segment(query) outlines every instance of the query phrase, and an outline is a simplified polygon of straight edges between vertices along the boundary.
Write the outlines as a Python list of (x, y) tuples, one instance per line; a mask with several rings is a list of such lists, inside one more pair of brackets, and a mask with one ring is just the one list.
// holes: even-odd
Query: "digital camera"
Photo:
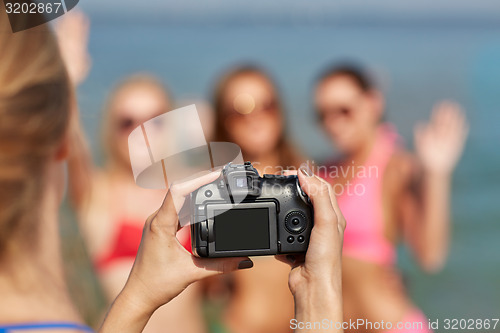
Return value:
[(229, 164), (224, 167), (220, 177), (215, 181), (201, 187), (191, 194), (191, 237), (193, 254), (202, 257), (218, 257), (247, 256), (304, 253), (307, 249), (313, 224), (313, 212), (310, 200), (300, 187), (297, 176), (271, 175), (267, 174), (260, 178), (257, 170), (247, 161), (244, 165)]

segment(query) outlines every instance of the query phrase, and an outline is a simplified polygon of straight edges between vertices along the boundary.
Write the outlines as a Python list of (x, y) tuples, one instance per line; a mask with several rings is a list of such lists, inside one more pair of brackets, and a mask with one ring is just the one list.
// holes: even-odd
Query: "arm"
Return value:
[[(169, 192), (161, 208), (146, 221), (140, 247), (133, 267), (126, 285), (109, 310), (99, 332), (120, 332), (129, 333), (142, 332), (150, 317), (157, 308), (173, 299), (190, 284), (203, 278), (240, 269), (250, 268), (254, 264), (247, 258), (227, 258), (211, 259), (194, 257), (181, 246), (175, 237), (176, 232), (179, 226), (176, 207), (180, 209), (184, 203), (185, 196), (197, 188), (216, 179), (219, 173), (211, 173), (180, 185), (174, 185)], [(341, 253), (343, 232), (345, 227), (345, 221), (338, 207), (331, 186), (308, 171), (304, 171), (299, 177), (300, 184), (311, 199), (315, 208), (315, 222), (308, 251), (306, 256), (294, 258), (291, 262), (285, 258), (278, 258), (293, 265), (288, 282), (296, 303), (296, 319), (300, 321), (315, 321), (326, 319), (336, 322), (342, 322), (341, 274)]]
[(456, 104), (445, 102), (436, 106), (429, 124), (416, 126), (415, 135), (415, 144), (420, 167), (418, 170), (414, 169), (407, 178), (406, 184), (402, 196), (406, 210), (405, 234), (422, 268), (429, 272), (436, 272), (444, 265), (447, 255), (449, 245), (450, 223), (450, 197), (452, 173), (461, 155), (467, 134), (467, 125), (464, 114)]
[(450, 180), (449, 176), (444, 177), (423, 172), (422, 167), (415, 167), (419, 160), (409, 157), (403, 157), (404, 161), (394, 162), (393, 168), (399, 166), (400, 170), (405, 170), (396, 177), (397, 181), (396, 188), (391, 197), (393, 201), (398, 203), (399, 215), (402, 224), (404, 237), (420, 266), (427, 272), (434, 272), (440, 269), (445, 261), (449, 245), (449, 235), (450, 231), (449, 212)]
[[(278, 255), (278, 259), (290, 264), (292, 268), (289, 278), (289, 286), (295, 301), (295, 318), (298, 323), (315, 322), (321, 323), (325, 319), (334, 324), (328, 326), (329, 332), (340, 332), (344, 330), (335, 328), (335, 323), (343, 323), (342, 282), (341, 266), (342, 260), (342, 245), (343, 235), (346, 223), (337, 203), (333, 190), (327, 182), (314, 175), (307, 166), (302, 166), (298, 175), (300, 184), (311, 200), (314, 207), (314, 226), (312, 230), (308, 249), (305, 256), (285, 257)], [(310, 332), (311, 330), (299, 328), (294, 332)], [(327, 331), (324, 327), (317, 331)]]
[[(61, 54), (66, 66), (69, 77), (75, 88), (85, 80), (90, 69), (90, 56), (88, 52), (88, 41), (90, 26), (88, 18), (83, 12), (77, 10), (73, 10), (59, 19), (55, 27), (56, 33)], [(82, 130), (79, 120), (79, 115), (77, 102), (75, 97), (72, 107), (72, 114), (70, 122), (69, 139), (68, 173), (69, 179), (69, 195), (71, 202), (77, 210), (81, 211), (83, 206), (91, 191), (91, 184), (92, 160), (85, 136)]]

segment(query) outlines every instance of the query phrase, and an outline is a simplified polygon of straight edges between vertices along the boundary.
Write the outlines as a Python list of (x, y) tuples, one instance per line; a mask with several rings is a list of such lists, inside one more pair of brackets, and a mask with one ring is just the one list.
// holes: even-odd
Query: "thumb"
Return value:
[(221, 274), (227, 273), (238, 270), (244, 269), (248, 269), (253, 267), (253, 261), (246, 257), (219, 258), (205, 258), (193, 257), (194, 264), (198, 267), (199, 275), (200, 279), (211, 276)]

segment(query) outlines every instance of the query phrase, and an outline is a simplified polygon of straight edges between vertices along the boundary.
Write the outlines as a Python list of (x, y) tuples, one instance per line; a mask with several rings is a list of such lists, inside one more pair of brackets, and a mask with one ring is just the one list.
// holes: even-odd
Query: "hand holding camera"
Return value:
[[(247, 257), (221, 258), (211, 259), (194, 257), (177, 241), (176, 234), (180, 227), (178, 216), (178, 211), (184, 204), (187, 196), (201, 186), (213, 181), (220, 176), (220, 172), (212, 172), (183, 183), (171, 186), (160, 209), (151, 215), (145, 223), (140, 246), (131, 272), (124, 288), (116, 299), (99, 332), (141, 332), (154, 311), (174, 298), (192, 283), (207, 277), (240, 269), (250, 268), (254, 265)], [(131, 314), (123, 319), (122, 313)]]
[[(311, 232), (309, 245), (306, 254), (275, 256), (280, 260), (290, 265), (292, 269), (289, 276), (289, 286), (295, 301), (295, 319), (299, 322), (309, 322), (320, 321), (326, 318), (334, 322), (342, 322), (343, 318), (342, 301), (342, 250), (343, 236), (346, 225), (346, 221), (339, 207), (332, 186), (324, 180), (314, 175), (307, 165), (302, 165), (297, 175), (301, 187), (310, 199), (314, 208), (314, 226)], [(343, 331), (331, 326), (329, 331)], [(294, 332), (301, 332), (300, 328)]]
[[(296, 301), (296, 319), (304, 321), (327, 318), (342, 321), (341, 274), (341, 249), (345, 221), (339, 209), (331, 186), (323, 180), (315, 176), (306, 168), (302, 168), (298, 175), (291, 174), (281, 177), (260, 178), (256, 172), (248, 177), (255, 169), (248, 164), (225, 168), (225, 173), (213, 172), (181, 184), (172, 186), (167, 195), (161, 208), (146, 221), (138, 254), (126, 285), (115, 301), (99, 332), (133, 332), (142, 331), (153, 312), (162, 305), (167, 303), (193, 282), (209, 276), (252, 267), (253, 263), (246, 257), (233, 257), (244, 253), (261, 255), (293, 253), (295, 258), (291, 262), (289, 256), (277, 256), (279, 260), (288, 262), (292, 267), (289, 279), (289, 285)], [(219, 221), (213, 221), (211, 226), (215, 244), (207, 249), (208, 258), (193, 256), (182, 247), (175, 235), (179, 228), (178, 212), (175, 207), (182, 207), (190, 194), (193, 200), (192, 207), (201, 207), (196, 203), (197, 195), (207, 195), (207, 189), (213, 192), (208, 197), (213, 198), (219, 195), (223, 198), (213, 210), (216, 219), (222, 217)], [(228, 223), (239, 223), (244, 220), (242, 224), (247, 226), (259, 224), (259, 218), (264, 219), (266, 228), (258, 228), (261, 232), (254, 231), (249, 243), (244, 248), (235, 246), (228, 237)], [(278, 242), (287, 234), (297, 235), (297, 242), (287, 242), (287, 247), (279, 249)], [(283, 188), (274, 199), (267, 195), (271, 184), (281, 184)], [(221, 181), (234, 181), (230, 194), (223, 189)], [(194, 226), (208, 219), (195, 214)], [(287, 218), (291, 212), (295, 216), (302, 214), (298, 222)], [(193, 234), (201, 239), (201, 230), (192, 229)], [(262, 239), (268, 240), (265, 235), (269, 236), (269, 247), (256, 246), (266, 243)], [(217, 230), (219, 222), (223, 229), (221, 236)], [(121, 313), (131, 313), (127, 318), (122, 318)], [(223, 248), (217, 247), (217, 242), (222, 240)], [(304, 242), (298, 241), (298, 236), (304, 236)], [(240, 203), (231, 202), (231, 196)], [(274, 215), (271, 209), (278, 209)], [(192, 242), (199, 248), (200, 243)], [(217, 193), (213, 186), (218, 187)], [(207, 211), (207, 201), (204, 206)], [(275, 236), (271, 231), (276, 230)]]

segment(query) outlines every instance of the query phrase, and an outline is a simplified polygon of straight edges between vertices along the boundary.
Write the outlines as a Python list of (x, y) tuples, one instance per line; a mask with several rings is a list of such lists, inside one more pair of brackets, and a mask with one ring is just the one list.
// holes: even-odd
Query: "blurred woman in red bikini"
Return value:
[[(146, 74), (136, 74), (122, 80), (113, 89), (104, 108), (102, 128), (102, 142), (105, 164), (102, 169), (94, 169), (89, 151), (80, 132), (72, 141), (72, 153), (68, 160), (70, 198), (79, 214), (80, 226), (99, 279), (109, 302), (113, 301), (125, 284), (138, 250), (145, 219), (162, 204), (166, 190), (157, 190), (143, 189), (135, 184), (130, 164), (128, 148), (128, 136), (133, 129), (145, 121), (164, 113), (172, 109), (172, 101), (166, 88), (156, 77)], [(56, 29), (61, 52), (73, 84), (78, 85), (84, 81), (89, 71), (91, 63), (88, 49), (89, 21), (85, 14), (79, 11), (72, 11), (59, 20)], [(178, 298), (156, 311), (146, 328), (145, 332), (163, 332), (166, 325), (177, 332), (197, 333), (206, 331), (201, 310), (200, 294), (198, 284), (193, 284)], [(177, 236), (184, 247), (190, 250), (188, 230), (184, 228)]]
[[(144, 122), (171, 110), (171, 99), (166, 89), (158, 79), (146, 74), (137, 74), (124, 79), (113, 89), (104, 108), (102, 132), (102, 142), (105, 158), (105, 165), (103, 169), (79, 172), (76, 169), (91, 165), (90, 161), (82, 161), (80, 157), (88, 155), (84, 150), (79, 154), (81, 161), (71, 161), (70, 171), (72, 188), (71, 193), (80, 215), (82, 231), (91, 257), (95, 265), (96, 271), (109, 301), (113, 300), (124, 286), (131, 269), (140, 243), (144, 222), (148, 216), (160, 206), (165, 195), (166, 190), (154, 190), (141, 188), (135, 184), (130, 164), (128, 148), (128, 136), (132, 130)], [(166, 325), (177, 332), (205, 332), (201, 310), (200, 294), (198, 284), (193, 284), (180, 297), (156, 311), (144, 332), (163, 332)], [(188, 229), (184, 228), (178, 235), (180, 242), (190, 251)], [(83, 174), (90, 174), (89, 184), (82, 184)]]
[[(297, 170), (302, 160), (301, 156), (292, 146), (286, 136), (284, 125), (284, 111), (276, 86), (265, 72), (253, 66), (242, 66), (229, 71), (216, 84), (214, 99), (216, 141), (226, 141), (238, 144), (246, 161), (251, 161), (260, 174), (275, 174), (289, 168)], [(287, 286), (287, 276), (290, 268), (269, 257), (255, 257), (254, 268), (246, 272), (237, 272), (231, 276), (231, 296), (224, 315), (224, 324), (230, 333), (277, 333), (290, 331), (290, 320), (293, 316), (293, 300)]]
[[(397, 332), (429, 332), (426, 316), (409, 300), (400, 275), (395, 266), (397, 242), (402, 241), (410, 246), (417, 261), (424, 270), (431, 273), (440, 270), (445, 263), (449, 240), (449, 203), (452, 173), (461, 155), (467, 134), (467, 124), (464, 114), (455, 103), (444, 102), (437, 105), (428, 124), (418, 126), (415, 131), (416, 156), (403, 148), (394, 127), (382, 121), (385, 101), (366, 73), (356, 67), (348, 65), (333, 68), (323, 73), (316, 85), (314, 101), (318, 116), (327, 135), (342, 154), (341, 158), (321, 168), (322, 175), (332, 184), (338, 197), (339, 204), (348, 222), (343, 245), (343, 287), (345, 319), (365, 319), (372, 322), (391, 322), (394, 330), (398, 322), (408, 323), (413, 328)], [(420, 329), (416, 326), (415, 322), (423, 322)]]

